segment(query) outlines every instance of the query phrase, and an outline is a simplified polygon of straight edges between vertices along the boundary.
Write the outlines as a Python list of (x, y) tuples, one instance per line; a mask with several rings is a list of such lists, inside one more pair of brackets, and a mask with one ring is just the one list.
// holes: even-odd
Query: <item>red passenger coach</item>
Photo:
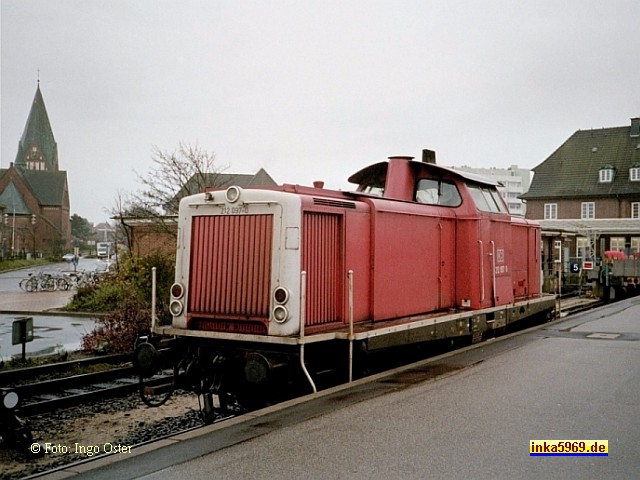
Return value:
[(538, 224), (510, 216), (493, 180), (438, 166), (429, 160), (434, 154), (426, 150), (420, 163), (408, 157), (394, 157), (356, 172), (348, 181), (359, 185), (354, 193), (292, 185), (264, 188), (210, 190), (183, 199), (180, 205), (175, 284), (171, 291), (172, 325), (154, 325), (154, 333), (178, 338), (184, 364), (177, 370), (184, 371), (193, 389), (205, 395), (207, 409), (213, 409), (217, 398), (223, 407), (268, 386), (272, 390), (286, 372), (303, 373), (313, 390), (318, 372), (341, 366), (347, 371), (359, 356), (380, 349), (455, 337), (479, 341), (486, 332), (529, 317), (548, 315), (554, 309), (554, 298), (540, 295), (540, 234)]

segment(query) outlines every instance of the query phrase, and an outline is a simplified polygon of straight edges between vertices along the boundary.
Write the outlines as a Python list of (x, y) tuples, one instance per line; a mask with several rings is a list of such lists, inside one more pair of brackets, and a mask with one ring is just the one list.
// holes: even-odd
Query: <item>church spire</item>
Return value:
[(57, 146), (48, 117), (40, 87), (39, 71), (38, 73), (38, 82), (36, 91), (30, 112), (21, 138), (19, 142), (18, 151), (15, 162), (16, 167), (25, 170), (36, 170), (59, 171), (58, 163)]

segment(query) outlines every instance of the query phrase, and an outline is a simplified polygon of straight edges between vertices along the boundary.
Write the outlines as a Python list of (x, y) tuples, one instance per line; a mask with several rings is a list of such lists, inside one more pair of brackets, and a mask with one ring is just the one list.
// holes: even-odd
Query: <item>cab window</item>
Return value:
[(508, 210), (503, 201), (499, 193), (496, 189), (491, 189), (477, 185), (468, 184), (467, 186), (475, 203), (477, 208), (482, 211), (496, 213), (508, 213)]
[(375, 196), (384, 197), (385, 181), (385, 176), (381, 175), (371, 175), (365, 179), (359, 184), (358, 191), (367, 194)]
[(461, 197), (455, 184), (445, 180), (425, 178), (418, 180), (415, 197), (415, 201), (419, 203), (431, 205), (437, 205), (455, 207), (461, 205)]

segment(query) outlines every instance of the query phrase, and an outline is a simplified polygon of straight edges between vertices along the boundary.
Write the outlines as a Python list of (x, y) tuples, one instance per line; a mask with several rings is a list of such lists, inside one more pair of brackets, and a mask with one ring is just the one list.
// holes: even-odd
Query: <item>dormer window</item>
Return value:
[(640, 181), (640, 163), (635, 163), (630, 167), (629, 172), (629, 180), (633, 182), (636, 181)]
[(614, 167), (611, 165), (604, 165), (599, 171), (599, 182), (602, 183), (608, 183), (612, 182), (614, 175)]

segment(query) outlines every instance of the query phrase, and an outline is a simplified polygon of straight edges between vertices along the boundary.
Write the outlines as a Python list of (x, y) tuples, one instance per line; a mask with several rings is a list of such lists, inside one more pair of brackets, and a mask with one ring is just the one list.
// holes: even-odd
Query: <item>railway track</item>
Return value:
[(123, 354), (104, 355), (103, 356), (86, 358), (22, 368), (17, 368), (0, 371), (0, 384), (5, 385), (12, 385), (21, 382), (28, 381), (43, 377), (52, 376), (59, 376), (67, 374), (75, 369), (89, 368), (100, 364), (115, 365), (130, 362), (130, 356)]
[(109, 398), (127, 395), (137, 390), (139, 386), (139, 380), (132, 366), (127, 366), (110, 369), (105, 371), (75, 375), (67, 377), (36, 382), (16, 387), (16, 389), (23, 401), (20, 411), (22, 416), (27, 417), (52, 411), (58, 409), (71, 407)]
[[(140, 380), (129, 360), (129, 356), (121, 355), (108, 356), (12, 370), (0, 372), (0, 383), (13, 388), (21, 398), (20, 415), (24, 417), (30, 417), (60, 409), (84, 405), (96, 401), (125, 396), (140, 390)], [(68, 374), (75, 370), (89, 368), (105, 364), (109, 365), (106, 369), (87, 373)], [(164, 375), (144, 384), (151, 386), (156, 386), (168, 383), (170, 376)]]

